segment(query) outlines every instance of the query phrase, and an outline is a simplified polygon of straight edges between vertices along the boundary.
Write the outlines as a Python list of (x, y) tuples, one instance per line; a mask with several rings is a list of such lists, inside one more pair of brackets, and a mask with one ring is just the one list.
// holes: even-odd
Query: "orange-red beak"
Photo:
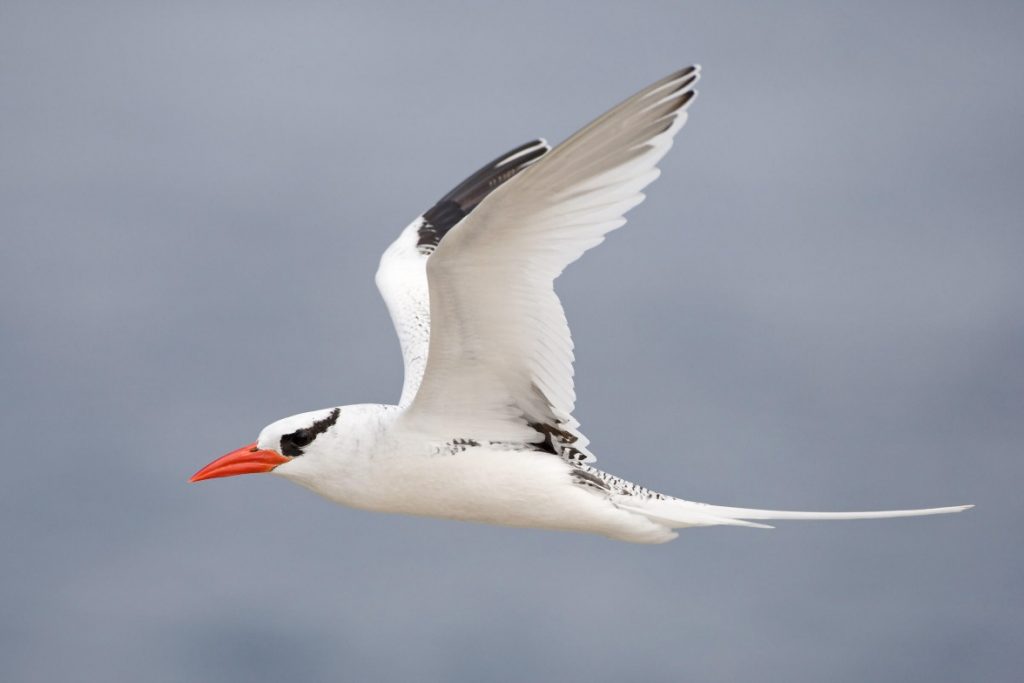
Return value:
[(289, 461), (289, 458), (269, 450), (259, 450), (255, 442), (229, 453), (208, 464), (193, 475), (190, 480), (192, 483), (208, 479), (219, 478), (244, 474), (269, 472), (281, 464)]

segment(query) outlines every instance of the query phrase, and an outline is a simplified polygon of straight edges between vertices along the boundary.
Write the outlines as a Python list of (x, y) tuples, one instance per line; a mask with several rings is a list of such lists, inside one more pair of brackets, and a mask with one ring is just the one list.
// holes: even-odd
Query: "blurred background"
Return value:
[[(1023, 5), (1012, 2), (716, 3), (24, 2), (5, 0), (0, 10), (0, 426), (7, 444), (0, 486), (0, 678), (6, 681), (271, 681), (288, 680), (989, 681), (1017, 679), (1022, 666), (1024, 411), (1024, 198), (1022, 191)], [(330, 405), (397, 401), (402, 376), (398, 345), (372, 280), (380, 254), (403, 226), (481, 164), (537, 134), (555, 143), (633, 91), (692, 61), (705, 67), (700, 98), (648, 198), (623, 229), (569, 270), (559, 285), (577, 345), (578, 417), (603, 468), (684, 498), (757, 507), (843, 510), (976, 503), (977, 510), (950, 517), (845, 523), (782, 523), (777, 530), (693, 529), (664, 547), (631, 546), (596, 537), (370, 514), (337, 507), (270, 475), (187, 485), (188, 475), (282, 416)]]

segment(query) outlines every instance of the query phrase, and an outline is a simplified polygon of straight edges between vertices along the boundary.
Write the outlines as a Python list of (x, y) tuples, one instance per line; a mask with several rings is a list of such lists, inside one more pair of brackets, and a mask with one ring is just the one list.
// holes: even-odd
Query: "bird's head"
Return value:
[(303, 459), (317, 459), (328, 452), (337, 435), (333, 432), (341, 412), (338, 407), (305, 413), (281, 419), (269, 425), (262, 430), (257, 441), (242, 447), (215, 460), (191, 476), (190, 483), (209, 479), (254, 473), (263, 473), (273, 471), (286, 475), (289, 468), (297, 469)]

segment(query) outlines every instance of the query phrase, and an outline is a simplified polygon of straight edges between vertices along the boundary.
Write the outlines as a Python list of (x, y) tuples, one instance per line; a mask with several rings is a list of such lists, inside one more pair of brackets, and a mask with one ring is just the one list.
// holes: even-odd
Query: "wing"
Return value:
[(552, 284), (565, 267), (601, 241), (608, 232), (625, 224), (624, 214), (644, 199), (641, 190), (658, 176), (657, 162), (665, 155), (686, 118), (686, 108), (693, 98), (700, 68), (689, 66), (654, 84), (606, 113), (484, 198), (476, 209), (447, 233), (426, 264), (432, 322), (426, 368), (420, 388), (402, 418), (408, 428), (445, 438), (458, 437), (493, 441), (544, 442), (546, 448), (572, 458), (590, 458), (572, 412), (574, 405), (572, 341), (563, 310)]
[(376, 283), (388, 308), (399, 339), (404, 361), (405, 373), (400, 405), (405, 406), (411, 402), (419, 386), (426, 364), (430, 331), (429, 297), (426, 270), (427, 259), (447, 233), (460, 221), (472, 212), (488, 194), (548, 152), (550, 148), (544, 140), (538, 139), (516, 148), (487, 164), (465, 180), (409, 225), (383, 254), (376, 276)]

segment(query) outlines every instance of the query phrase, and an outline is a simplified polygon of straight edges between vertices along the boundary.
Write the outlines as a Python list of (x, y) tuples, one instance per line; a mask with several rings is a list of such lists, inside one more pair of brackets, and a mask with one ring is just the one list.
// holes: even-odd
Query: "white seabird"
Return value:
[(656, 492), (597, 469), (574, 415), (573, 347), (567, 322), (552, 284), (565, 267), (625, 222), (624, 214), (645, 199), (641, 191), (659, 175), (657, 163), (668, 152), (694, 98), (700, 67), (692, 66), (665, 77), (604, 114), (552, 150), (542, 139), (520, 146), (477, 171), (406, 228), (383, 255), (376, 279), (398, 334), (406, 369), (399, 405), (368, 404), (329, 408), (284, 418), (264, 428), (256, 442), (219, 458), (196, 473), (191, 481), (266, 471), (285, 477), (333, 501), (357, 508), (516, 526), (589, 532), (636, 543), (660, 543), (676, 538), (676, 528), (713, 525), (768, 526), (751, 520), (864, 519), (958, 512), (972, 506), (865, 512), (800, 512), (727, 507), (687, 501)]

